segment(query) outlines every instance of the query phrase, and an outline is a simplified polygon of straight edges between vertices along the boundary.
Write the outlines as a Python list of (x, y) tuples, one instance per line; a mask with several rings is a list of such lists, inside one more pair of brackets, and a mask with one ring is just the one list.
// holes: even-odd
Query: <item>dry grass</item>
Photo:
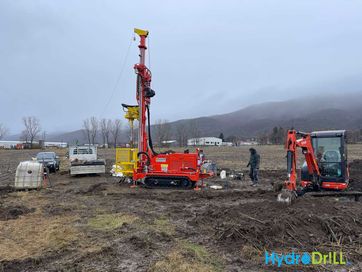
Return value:
[(167, 235), (171, 235), (175, 234), (175, 226), (167, 219), (163, 217), (157, 219), (155, 219), (152, 225), (149, 226), (156, 232), (161, 232), (167, 234)]
[(88, 222), (87, 226), (88, 226), (93, 229), (98, 230), (107, 231), (115, 229), (122, 226), (124, 224), (131, 224), (136, 220), (139, 218), (133, 215), (123, 214), (117, 213), (119, 214), (102, 214), (98, 215), (95, 217), (88, 220)]
[(15, 205), (23, 205), (29, 208), (36, 208), (34, 213), (27, 214), (14, 220), (0, 221), (0, 260), (9, 260), (40, 256), (45, 252), (51, 250), (58, 250), (68, 246), (72, 243), (80, 239), (83, 235), (74, 227), (74, 223), (78, 218), (74, 216), (45, 217), (42, 211), (45, 206), (49, 204), (49, 200), (38, 191), (18, 191), (10, 194), (6, 201), (8, 206)]
[(9, 194), (9, 196), (6, 201), (8, 206), (13, 205), (17, 205), (15, 204), (23, 205), (30, 208), (35, 207), (36, 209), (35, 214), (40, 214), (43, 207), (45, 207), (49, 202), (47, 197), (40, 194), (39, 191), (17, 191), (19, 192), (14, 192)]
[(45, 251), (52, 250), (58, 250), (70, 245), (72, 243), (81, 238), (82, 236), (73, 226), (74, 221), (78, 218), (74, 217), (45, 218), (40, 214), (29, 214), (16, 220), (0, 221), (0, 261), (7, 260), (22, 259), (30, 257), (34, 257), (42, 255)]
[[(240, 170), (245, 170), (249, 159), (249, 148), (252, 146), (246, 146), (228, 147), (222, 146), (224, 147), (200, 147), (204, 151), (206, 158), (215, 161), (218, 167), (235, 169)], [(261, 170), (282, 170), (286, 168), (286, 152), (283, 145), (256, 145), (258, 146), (253, 146), (261, 156)], [(348, 147), (348, 158), (350, 162), (356, 159), (360, 159), (362, 152), (362, 144), (350, 144)], [(170, 148), (181, 153), (185, 148)], [(197, 147), (188, 147), (191, 153)], [(301, 160), (303, 156), (299, 151), (298, 155)]]
[(242, 246), (241, 250), (240, 252), (243, 259), (246, 259), (253, 260), (256, 262), (260, 261), (262, 253), (262, 251), (255, 247), (251, 245), (245, 244), (247, 245)]
[(41, 195), (40, 191), (32, 190), (28, 191), (16, 191), (8, 194), (8, 198), (7, 196), (6, 201), (7, 206), (11, 206), (20, 205), (26, 206), (28, 208), (35, 208), (35, 210), (34, 214), (41, 214), (43, 210), (43, 208), (47, 206), (49, 203), (49, 201), (47, 197), (43, 195)]
[[(246, 170), (250, 155), (249, 150), (250, 146), (239, 146), (235, 147), (201, 147), (206, 155), (206, 159), (209, 159), (216, 163), (218, 167), (223, 168), (228, 168), (238, 170)], [(258, 152), (261, 156), (261, 169), (268, 170), (285, 169), (285, 156), (286, 154), (283, 146), (275, 145), (267, 145), (261, 146), (253, 146)], [(181, 152), (185, 149), (176, 148), (175, 150)], [(194, 152), (194, 147), (190, 147), (190, 152)]]
[(163, 259), (157, 262), (151, 267), (150, 271), (167, 272), (190, 272), (192, 271), (199, 272), (222, 271), (223, 269), (222, 262), (216, 257), (212, 255), (202, 246), (186, 241), (179, 241), (175, 249)]

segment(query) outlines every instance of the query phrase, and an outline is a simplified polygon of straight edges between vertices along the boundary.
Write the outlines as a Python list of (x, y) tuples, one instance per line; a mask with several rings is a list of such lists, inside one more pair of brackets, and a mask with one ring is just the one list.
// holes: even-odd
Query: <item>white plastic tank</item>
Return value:
[(19, 164), (16, 171), (15, 182), (14, 187), (17, 189), (34, 189), (41, 188), (42, 186), (43, 179), (44, 173), (44, 168), (42, 164), (36, 161), (24, 161)]
[(220, 173), (220, 178), (222, 179), (226, 179), (226, 171), (224, 170), (223, 169)]

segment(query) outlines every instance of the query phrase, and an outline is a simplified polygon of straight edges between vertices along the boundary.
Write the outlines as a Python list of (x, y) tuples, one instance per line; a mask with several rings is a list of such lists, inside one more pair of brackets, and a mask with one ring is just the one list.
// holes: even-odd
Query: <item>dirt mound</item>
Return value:
[(246, 203), (230, 208), (225, 206), (215, 205), (211, 205), (203, 212), (193, 219), (192, 223), (205, 229), (213, 239), (215, 239), (224, 247), (236, 249), (248, 244), (261, 251), (265, 249), (275, 250), (280, 249), (286, 250), (296, 248), (302, 248), (309, 251), (327, 249), (332, 248), (337, 245), (346, 252), (355, 258), (360, 258), (354, 250), (362, 241), (361, 232), (362, 234), (362, 212), (357, 204), (353, 204), (349, 203), (348, 208), (350, 213), (346, 214), (347, 207), (343, 205), (336, 207), (332, 210), (326, 202), (331, 201), (324, 199), (321, 200), (304, 198), (299, 200), (298, 202), (290, 207), (286, 207), (271, 201), (267, 201), (261, 205), (258, 203)]
[(107, 188), (108, 184), (104, 182), (99, 182), (101, 183), (96, 183), (91, 185), (84, 189), (75, 188), (69, 189), (64, 192), (69, 193), (70, 193), (86, 195), (90, 195), (99, 194), (103, 191), (107, 190)]
[(261, 170), (260, 173), (260, 178), (266, 179), (267, 180), (280, 181), (284, 181), (287, 177), (287, 171), (285, 170)]
[(352, 191), (362, 191), (362, 180), (358, 180), (352, 179), (350, 181), (349, 189)]
[(24, 206), (18, 205), (19, 206), (1, 207), (0, 205), (0, 220), (4, 221), (12, 219), (16, 219), (20, 216), (25, 214), (34, 212), (36, 208), (32, 208), (30, 209)]
[(43, 209), (44, 213), (50, 216), (54, 216), (63, 215), (72, 211), (72, 207), (66, 206), (61, 206), (54, 204), (47, 204)]
[(106, 190), (107, 188), (107, 184), (105, 183), (98, 183), (94, 184), (90, 186), (86, 189), (80, 192), (83, 194), (96, 194)]
[(0, 186), (0, 196), (3, 195), (5, 195), (13, 191), (12, 187), (10, 186)]
[(350, 163), (350, 190), (362, 191), (362, 160), (355, 160)]

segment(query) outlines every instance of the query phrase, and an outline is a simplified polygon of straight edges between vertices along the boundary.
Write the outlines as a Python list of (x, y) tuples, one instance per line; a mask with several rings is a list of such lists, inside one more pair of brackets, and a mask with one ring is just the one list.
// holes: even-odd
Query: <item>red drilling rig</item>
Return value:
[(149, 32), (145, 30), (135, 29), (134, 31), (140, 38), (140, 42), (138, 46), (140, 51), (140, 58), (139, 63), (134, 66), (137, 77), (136, 92), (137, 105), (133, 106), (122, 104), (123, 107), (129, 110), (131, 107), (138, 108), (138, 118), (139, 122), (138, 135), (138, 162), (133, 174), (133, 182), (140, 183), (152, 187), (158, 186), (167, 187), (197, 188), (197, 182), (205, 178), (212, 176), (212, 173), (203, 170), (203, 155), (198, 148), (194, 154), (187, 151), (183, 153), (167, 152), (158, 154), (154, 149), (152, 141), (150, 117), (150, 110), (151, 98), (155, 96), (155, 92), (151, 88), (152, 73), (145, 64), (146, 50), (147, 50), (146, 41)]

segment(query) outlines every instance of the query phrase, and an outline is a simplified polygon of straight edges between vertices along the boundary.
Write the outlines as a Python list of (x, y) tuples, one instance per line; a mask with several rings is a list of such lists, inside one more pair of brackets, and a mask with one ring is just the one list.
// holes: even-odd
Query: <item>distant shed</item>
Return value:
[(201, 138), (196, 138), (188, 139), (187, 144), (189, 146), (221, 146), (222, 144), (222, 139), (215, 137), (199, 137)]

